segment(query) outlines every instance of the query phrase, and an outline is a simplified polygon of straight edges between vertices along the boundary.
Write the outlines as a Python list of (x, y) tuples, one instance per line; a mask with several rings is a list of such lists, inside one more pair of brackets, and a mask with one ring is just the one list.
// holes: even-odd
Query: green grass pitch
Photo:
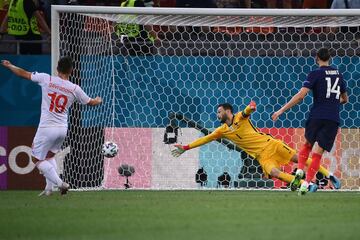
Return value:
[(248, 240), (313, 239), (335, 240), (360, 239), (360, 192), (319, 192), (300, 197), (296, 193), (273, 191), (131, 191), (122, 191), (71, 192), (67, 195), (62, 197), (57, 194), (50, 197), (37, 197), (38, 192), (32, 191), (0, 191), (0, 239), (142, 239), (182, 239), (186, 240), (195, 239), (244, 239)]

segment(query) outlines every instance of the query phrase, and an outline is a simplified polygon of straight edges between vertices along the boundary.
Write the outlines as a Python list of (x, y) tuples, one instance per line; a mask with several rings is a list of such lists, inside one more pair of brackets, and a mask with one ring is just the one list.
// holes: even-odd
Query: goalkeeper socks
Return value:
[(306, 181), (310, 183), (319, 169), (320, 167), (320, 161), (322, 157), (322, 154), (314, 153), (312, 155), (312, 161), (307, 171), (306, 177)]
[(279, 179), (288, 183), (289, 183), (296, 177), (292, 175), (284, 172), (280, 172), (279, 176), (278, 177)]
[(304, 170), (306, 160), (307, 160), (312, 149), (312, 148), (311, 144), (304, 144), (299, 152), (298, 157), (298, 169), (300, 169)]
[(43, 173), (44, 177), (50, 181), (54, 184), (58, 186), (61, 186), (63, 182), (59, 177), (56, 172), (54, 168), (51, 163), (45, 160), (37, 163), (37, 168)]
[[(328, 178), (330, 177), (330, 173), (326, 168), (321, 165), (320, 166), (318, 172), (319, 172), (324, 175), (324, 176)], [(311, 164), (312, 160), (311, 158), (308, 158), (306, 162), (306, 166), (308, 166), (308, 168)]]

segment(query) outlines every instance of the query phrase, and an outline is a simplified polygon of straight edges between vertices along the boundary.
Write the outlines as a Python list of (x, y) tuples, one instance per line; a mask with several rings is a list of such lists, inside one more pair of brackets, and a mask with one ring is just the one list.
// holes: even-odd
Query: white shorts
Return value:
[(38, 128), (32, 145), (32, 156), (40, 160), (45, 160), (48, 153), (50, 150), (53, 154), (59, 152), (64, 141), (67, 133), (67, 127), (40, 127), (42, 128)]

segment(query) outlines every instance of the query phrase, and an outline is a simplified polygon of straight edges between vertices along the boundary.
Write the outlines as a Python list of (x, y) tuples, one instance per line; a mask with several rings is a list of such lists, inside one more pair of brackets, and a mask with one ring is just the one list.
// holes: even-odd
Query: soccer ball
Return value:
[(102, 149), (102, 153), (105, 157), (110, 158), (111, 158), (115, 157), (118, 152), (118, 148), (117, 144), (113, 142), (108, 141), (104, 143)]

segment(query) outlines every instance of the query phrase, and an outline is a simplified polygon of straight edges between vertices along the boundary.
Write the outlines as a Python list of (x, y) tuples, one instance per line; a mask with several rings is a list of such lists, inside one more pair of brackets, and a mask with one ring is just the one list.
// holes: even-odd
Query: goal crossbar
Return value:
[(290, 16), (335, 16), (360, 16), (360, 9), (290, 9), (292, 10), (286, 9), (238, 9), (202, 8), (160, 8), (122, 7), (118, 7), (80, 6), (52, 5), (53, 11), (75, 13), (91, 13), (114, 14), (133, 14), (146, 15), (150, 14), (163, 15), (195, 15), (218, 16)]

